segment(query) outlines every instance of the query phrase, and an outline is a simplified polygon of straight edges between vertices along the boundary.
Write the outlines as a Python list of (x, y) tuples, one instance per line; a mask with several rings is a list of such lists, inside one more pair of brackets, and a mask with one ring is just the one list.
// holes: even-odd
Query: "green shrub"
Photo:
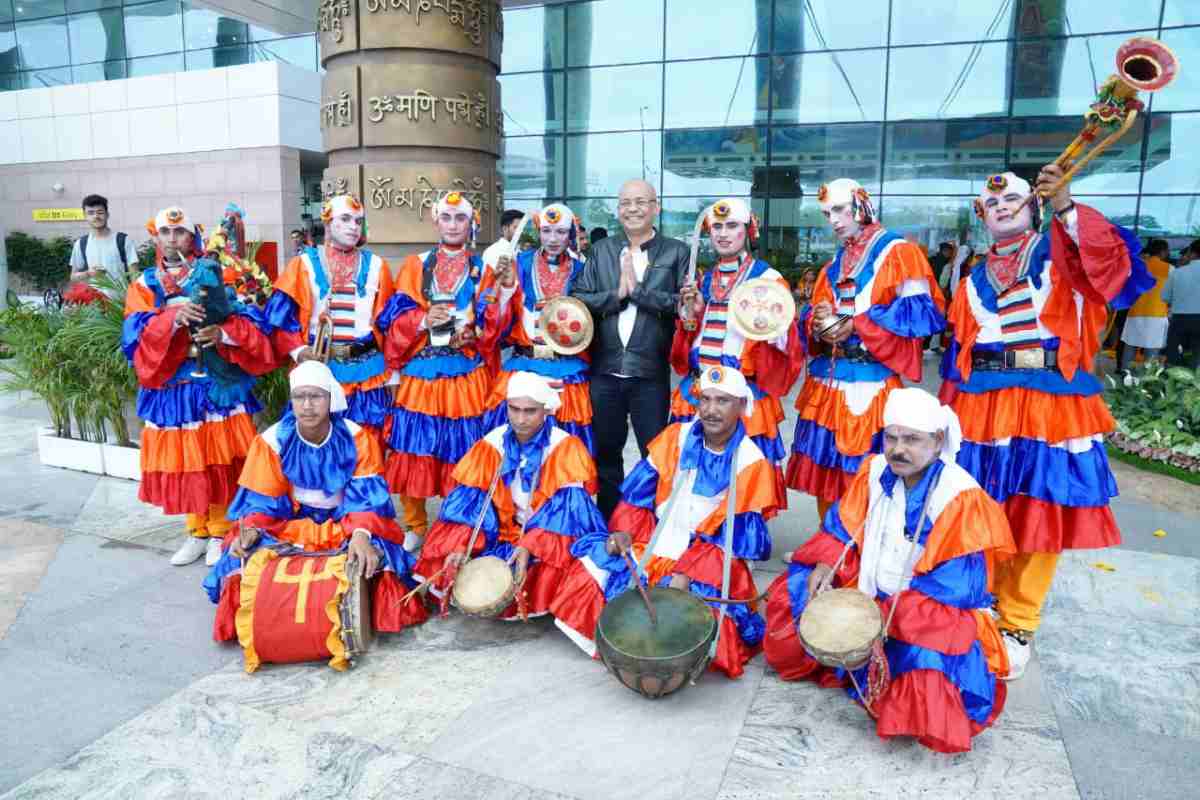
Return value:
[(69, 262), (74, 240), (66, 237), (57, 237), (46, 240), (21, 232), (12, 232), (5, 238), (5, 244), (10, 272), (25, 276), (40, 290), (59, 285), (69, 277)]
[(1106, 399), (1117, 422), (1117, 430), (1110, 438), (1110, 443), (1124, 451), (1140, 457), (1167, 463), (1191, 471), (1200, 471), (1200, 374), (1182, 367), (1168, 367), (1153, 364), (1127, 373), (1121, 378), (1107, 377)]

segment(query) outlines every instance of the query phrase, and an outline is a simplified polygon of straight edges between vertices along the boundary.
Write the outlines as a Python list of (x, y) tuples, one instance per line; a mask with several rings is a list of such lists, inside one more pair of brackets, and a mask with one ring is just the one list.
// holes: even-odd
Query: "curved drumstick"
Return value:
[(639, 566), (636, 561), (632, 558), (628, 549), (622, 549), (621, 553), (631, 570), (631, 578), (635, 583), (640, 593), (647, 608), (652, 625), (657, 625), (657, 615), (656, 610), (650, 598), (646, 589), (642, 584), (639, 578)]

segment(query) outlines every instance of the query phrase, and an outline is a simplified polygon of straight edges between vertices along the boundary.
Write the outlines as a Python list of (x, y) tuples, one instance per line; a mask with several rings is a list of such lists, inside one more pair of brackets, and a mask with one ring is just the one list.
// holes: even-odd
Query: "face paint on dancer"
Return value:
[(325, 224), (327, 241), (332, 246), (343, 251), (349, 251), (362, 244), (365, 225), (365, 209), (357, 198), (349, 194), (339, 194), (327, 200), (322, 210), (322, 220)]
[(1034, 228), (1033, 208), (1026, 200), (1032, 192), (1030, 184), (1013, 173), (1009, 172), (990, 177), (976, 202), (976, 209), (993, 238), (997, 240), (1009, 239)]
[(714, 221), (710, 226), (710, 234), (714, 249), (720, 258), (731, 258), (740, 254), (746, 249), (747, 233), (747, 227), (745, 223), (733, 220)]
[(433, 223), (438, 232), (440, 242), (448, 247), (456, 248), (464, 246), (469, 239), (474, 209), (470, 202), (459, 193), (453, 192), (437, 203)]

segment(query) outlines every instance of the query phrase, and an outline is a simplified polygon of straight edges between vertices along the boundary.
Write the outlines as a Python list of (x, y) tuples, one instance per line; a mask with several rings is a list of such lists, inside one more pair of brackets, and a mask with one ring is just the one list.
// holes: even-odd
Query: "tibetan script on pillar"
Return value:
[(416, 25), (420, 26), (422, 15), (438, 11), (442, 12), (451, 25), (460, 28), (467, 39), (476, 45), (482, 44), (484, 35), (494, 15), (498, 21), (501, 17), (498, 10), (493, 11), (494, 3), (484, 2), (477, 0), (364, 0), (367, 13), (373, 13), (397, 11), (412, 15)]
[(442, 113), (454, 123), (484, 129), (493, 124), (488, 99), (482, 92), (469, 93), (461, 91), (454, 96), (439, 96), (422, 89), (416, 89), (410, 94), (371, 96), (367, 101), (370, 107), (369, 122), (381, 123), (388, 114), (396, 113), (412, 122), (419, 122), (427, 116), (433, 122), (437, 121), (439, 105), (444, 109)]
[(349, 92), (343, 89), (335, 98), (323, 98), (321, 110), (321, 128), (348, 127), (354, 125), (354, 105)]
[(419, 221), (424, 221), (427, 208), (430, 212), (442, 198), (454, 191), (461, 192), (476, 210), (485, 215), (490, 209), (489, 194), (485, 191), (486, 180), (478, 175), (470, 179), (453, 179), (448, 188), (438, 188), (426, 175), (417, 175), (415, 186), (398, 186), (392, 177), (378, 175), (365, 178), (368, 185), (367, 202), (371, 208), (377, 210), (406, 208), (416, 213)]
[(320, 0), (317, 20), (319, 32), (330, 35), (334, 42), (341, 43), (344, 38), (344, 32), (343, 19), (349, 19), (352, 15), (351, 0)]

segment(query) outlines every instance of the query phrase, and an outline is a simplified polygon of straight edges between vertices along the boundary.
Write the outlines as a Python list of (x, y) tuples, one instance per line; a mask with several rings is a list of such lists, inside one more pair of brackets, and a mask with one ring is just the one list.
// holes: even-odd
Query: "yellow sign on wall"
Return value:
[(33, 222), (42, 222), (85, 221), (85, 216), (82, 208), (76, 207), (74, 208), (54, 208), (34, 209), (32, 213)]

